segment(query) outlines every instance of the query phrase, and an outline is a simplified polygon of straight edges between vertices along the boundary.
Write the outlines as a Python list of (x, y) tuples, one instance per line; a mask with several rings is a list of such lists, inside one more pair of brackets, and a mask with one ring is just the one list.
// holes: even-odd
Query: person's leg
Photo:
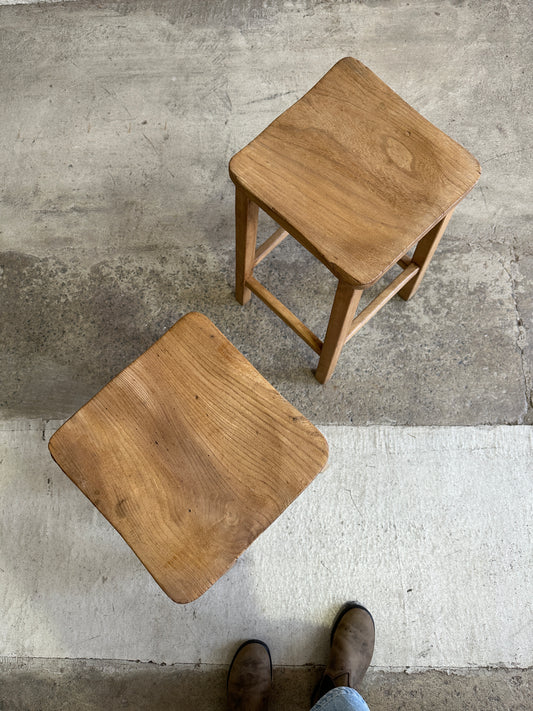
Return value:
[(347, 687), (336, 687), (328, 692), (313, 706), (311, 711), (369, 711), (369, 708), (363, 698), (355, 689)]
[[(367, 609), (356, 603), (346, 603), (337, 616), (332, 629), (330, 651), (327, 665), (323, 675), (312, 696), (313, 711), (320, 709), (326, 709), (333, 711), (344, 709), (366, 710), (367, 706), (356, 690), (360, 684), (370, 664), (374, 647), (375, 630), (373, 618)], [(352, 706), (362, 701), (363, 706)], [(316, 705), (322, 702), (326, 705)], [(336, 706), (331, 704), (345, 704)]]
[(227, 711), (267, 711), (272, 682), (272, 665), (270, 652), (266, 644), (258, 640), (249, 640), (239, 647), (230, 666), (227, 681)]

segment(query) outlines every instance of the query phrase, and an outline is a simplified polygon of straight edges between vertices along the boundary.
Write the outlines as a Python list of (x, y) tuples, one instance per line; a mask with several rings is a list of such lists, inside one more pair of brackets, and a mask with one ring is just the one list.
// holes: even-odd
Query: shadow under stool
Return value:
[[(420, 115), (365, 66), (351, 57), (340, 60), (314, 87), (231, 159), (229, 168), (236, 190), (236, 299), (244, 305), (254, 292), (320, 356), (315, 376), (323, 384), (332, 376), (344, 344), (397, 293), (406, 301), (415, 294), (456, 205), (473, 187), (481, 174), (479, 164), (470, 153)], [(338, 281), (324, 342), (254, 277), (254, 268), (289, 234), (327, 267)], [(356, 317), (360, 296), (397, 264), (403, 271)], [(256, 249), (258, 209), (264, 210), (281, 227)], [(405, 256), (417, 244), (412, 258)]]
[(325, 438), (257, 372), (206, 316), (192, 312), (182, 318), (139, 358), (131, 363), (64, 424), (50, 439), (49, 449), (56, 462), (123, 537), (163, 590), (176, 602), (185, 603), (196, 599), (230, 568), (237, 558), (292, 502), (325, 466), (329, 452)]

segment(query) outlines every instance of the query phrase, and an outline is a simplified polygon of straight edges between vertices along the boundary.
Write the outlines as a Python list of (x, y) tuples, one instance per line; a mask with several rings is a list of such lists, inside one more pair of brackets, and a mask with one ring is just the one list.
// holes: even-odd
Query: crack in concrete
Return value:
[(522, 374), (524, 385), (524, 393), (525, 407), (523, 415), (516, 424), (523, 424), (528, 412), (532, 405), (532, 379), (526, 351), (527, 337), (527, 332), (521, 315), (516, 292), (516, 287), (519, 258), (516, 247), (516, 239), (514, 236), (509, 247), (511, 258), (509, 270), (504, 267), (510, 278), (511, 294), (516, 315), (517, 331), (516, 346), (520, 354)]
[(519, 258), (516, 247), (516, 240), (514, 236), (510, 244), (501, 242), (496, 243), (509, 249), (509, 267), (504, 258), (493, 249), (493, 252), (502, 268), (509, 277), (510, 290), (513, 306), (515, 312), (517, 329), (516, 343), (516, 347), (520, 355), (521, 371), (522, 372), (524, 396), (524, 409), (522, 415), (515, 420), (502, 423), (508, 425), (522, 425), (524, 422), (533, 404), (532, 389), (532, 377), (529, 365), (526, 351), (527, 335), (527, 331), (520, 312), (516, 290)]
[[(488, 236), (488, 254), (494, 256), (501, 267), (509, 278), (511, 297), (516, 318), (517, 332), (515, 344), (520, 356), (521, 373), (523, 381), (524, 401), (523, 413), (515, 419), (509, 420), (505, 419), (499, 424), (511, 426), (527, 424), (528, 416), (533, 408), (533, 375), (529, 366), (527, 350), (528, 334), (521, 315), (516, 290), (516, 285), (521, 275), (518, 265), (519, 258), (514, 235), (511, 243), (496, 239), (496, 227), (493, 223), (490, 228), (492, 233)], [(509, 263), (505, 257), (498, 253), (496, 246), (509, 251)], [(479, 421), (476, 426), (490, 426), (495, 425), (493, 421)], [(465, 245), (473, 252), (476, 246), (470, 241), (466, 241)]]

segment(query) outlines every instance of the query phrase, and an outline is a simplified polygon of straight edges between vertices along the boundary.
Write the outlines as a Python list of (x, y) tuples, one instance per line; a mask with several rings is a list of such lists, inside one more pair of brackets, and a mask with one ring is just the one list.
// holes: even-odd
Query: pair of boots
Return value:
[[(375, 633), (373, 618), (367, 609), (356, 603), (346, 603), (336, 617), (331, 634), (329, 659), (323, 675), (312, 695), (311, 705), (315, 704), (321, 697), (333, 688), (341, 686), (357, 689), (369, 666), (373, 654)], [(269, 649), (264, 643), (258, 640), (248, 640), (237, 650), (230, 667), (227, 683), (228, 711), (267, 711), (270, 692), (272, 684), (272, 664)]]

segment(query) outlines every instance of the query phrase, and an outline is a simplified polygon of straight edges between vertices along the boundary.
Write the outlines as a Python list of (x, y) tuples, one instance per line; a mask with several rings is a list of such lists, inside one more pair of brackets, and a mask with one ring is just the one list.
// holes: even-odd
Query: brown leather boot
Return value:
[(374, 621), (369, 611), (358, 603), (349, 602), (342, 607), (335, 620), (331, 634), (331, 644), (328, 662), (323, 675), (312, 696), (311, 704), (314, 705), (322, 696), (335, 687), (345, 686), (357, 689), (369, 666), (373, 654), (375, 634)]
[(240, 646), (236, 653), (230, 666), (227, 682), (227, 711), (267, 711), (272, 682), (272, 666), (270, 653), (267, 645), (258, 640), (249, 640)]

